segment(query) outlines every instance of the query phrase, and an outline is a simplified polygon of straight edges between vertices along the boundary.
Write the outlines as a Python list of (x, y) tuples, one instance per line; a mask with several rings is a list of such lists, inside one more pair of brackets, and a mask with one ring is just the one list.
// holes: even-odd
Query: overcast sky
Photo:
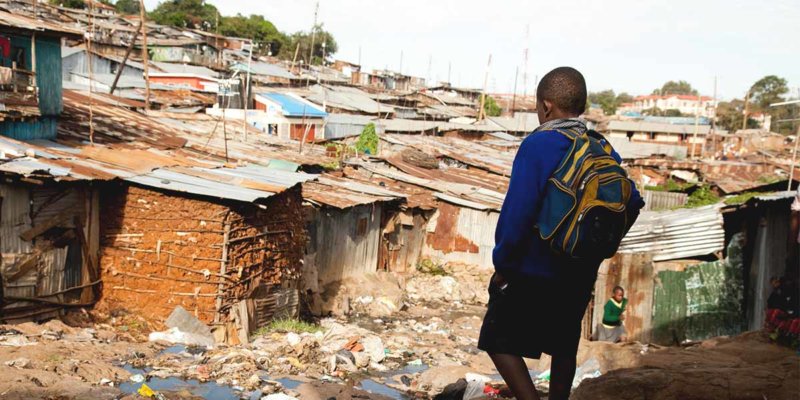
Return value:
[[(507, 0), (320, 0), (320, 20), (337, 40), (340, 49), (335, 58), (358, 62), (360, 50), (362, 65), (368, 69), (388, 67), (397, 71), (403, 53), (402, 72), (437, 80), (446, 80), (451, 63), (451, 81), (458, 86), (481, 87), (488, 57), (492, 55), (489, 83), (489, 91), (510, 93), (513, 87), (515, 68), (519, 67), (518, 94), (523, 92), (523, 48), (529, 47), (528, 74), (528, 94), (533, 90), (535, 78), (558, 66), (570, 65), (583, 72), (592, 91), (610, 88), (635, 94), (647, 94), (667, 80), (687, 80), (704, 94), (713, 95), (714, 76), (718, 76), (718, 95), (722, 98), (741, 97), (752, 83), (765, 75), (775, 74), (787, 79), (795, 97), (800, 86), (800, 0), (613, 0), (601, 1), (579, 0), (537, 1)], [(224, 14), (262, 14), (282, 31), (309, 30), (312, 25), (315, 0), (209, 0)], [(145, 0), (149, 10), (157, 4), (158, 0)], [(529, 24), (530, 33), (526, 40), (525, 30)]]

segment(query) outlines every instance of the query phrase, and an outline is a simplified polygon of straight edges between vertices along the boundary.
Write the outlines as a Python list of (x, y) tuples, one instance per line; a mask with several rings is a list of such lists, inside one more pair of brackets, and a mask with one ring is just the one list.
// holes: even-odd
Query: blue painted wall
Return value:
[[(63, 110), (62, 90), (61, 45), (59, 38), (43, 37), (36, 37), (36, 82), (39, 89), (39, 108), (42, 116), (39, 120), (21, 121), (6, 121), (0, 122), (0, 134), (20, 140), (47, 139), (52, 139), (56, 137), (57, 127), (57, 118)], [(13, 48), (24, 49), (25, 69), (31, 69), (31, 37), (11, 35), (12, 58), (0, 57), (0, 62), (4, 66), (10, 67), (14, 57)]]

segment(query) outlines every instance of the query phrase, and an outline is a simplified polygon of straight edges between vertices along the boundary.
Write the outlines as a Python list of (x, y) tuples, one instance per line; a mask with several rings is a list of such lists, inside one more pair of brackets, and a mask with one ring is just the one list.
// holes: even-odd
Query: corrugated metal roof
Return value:
[(61, 36), (82, 36), (83, 33), (79, 30), (67, 28), (63, 26), (54, 24), (44, 20), (36, 20), (5, 11), (0, 11), (0, 25), (8, 27), (33, 31), (47, 32)]
[(326, 104), (326, 106), (349, 111), (359, 112), (367, 114), (385, 114), (394, 112), (393, 108), (374, 101), (367, 93), (355, 88), (338, 86), (332, 87), (317, 85), (310, 88), (311, 94), (306, 98), (318, 104)]
[(192, 74), (214, 78), (216, 78), (220, 75), (215, 71), (205, 67), (185, 64), (162, 62), (152, 62), (152, 65), (163, 72), (173, 74)]
[(522, 113), (515, 117), (489, 117), (488, 120), (502, 130), (509, 132), (522, 132), (529, 133), (536, 129), (539, 125), (538, 117), (534, 114)]
[(647, 158), (656, 155), (664, 155), (678, 159), (685, 159), (687, 155), (687, 147), (683, 146), (653, 143), (632, 142), (624, 138), (605, 137), (609, 142), (617, 153), (624, 159), (628, 159)]
[[(251, 74), (268, 76), (289, 79), (298, 79), (299, 77), (280, 66), (263, 62), (251, 62), (249, 70), (250, 70)], [(231, 66), (231, 69), (235, 71), (240, 71), (247, 72), (248, 68), (248, 65), (243, 63), (237, 63)]]
[(326, 112), (317, 106), (290, 95), (281, 93), (262, 93), (256, 95), (280, 106), (283, 115), (289, 117), (309, 117), (322, 118), (327, 116)]
[(720, 211), (722, 205), (712, 205), (699, 208), (659, 211), (642, 212), (636, 222), (623, 240), (619, 249), (619, 253), (631, 253), (648, 252), (653, 253), (653, 261), (660, 261), (687, 258), (712, 254), (723, 249), (725, 238), (722, 215)]
[[(694, 134), (695, 130), (695, 125), (680, 125), (664, 123), (657, 123), (637, 121), (629, 121), (613, 120), (608, 122), (608, 131), (622, 131), (667, 133), (682, 134)], [(707, 135), (710, 130), (710, 125), (698, 125), (698, 135)]]

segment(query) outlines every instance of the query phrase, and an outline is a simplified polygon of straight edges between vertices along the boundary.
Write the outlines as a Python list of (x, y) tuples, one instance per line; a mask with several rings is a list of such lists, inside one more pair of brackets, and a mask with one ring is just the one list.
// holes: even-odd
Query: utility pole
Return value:
[(427, 78), (428, 82), (431, 82), (432, 80), (432, 54), (430, 54), (429, 57), (428, 67), (427, 74)]
[(312, 29), (312, 34), (311, 45), (309, 51), (309, 58), (308, 62), (309, 68), (309, 74), (307, 77), (306, 84), (307, 88), (310, 84), (310, 74), (311, 70), (310, 68), (313, 64), (313, 57), (318, 21), (319, 5), (319, 1), (317, 1), (315, 7), (314, 17), (314, 21)]
[(453, 86), (451, 80), (451, 72), (452, 62), (448, 62), (448, 68), (447, 81), (448, 85)]
[(749, 100), (751, 92), (749, 88), (746, 94), (744, 108), (744, 115), (742, 127), (743, 130), (747, 128), (747, 123), (749, 112)]
[(358, 63), (359, 67), (361, 67), (362, 53), (362, 49), (361, 45), (359, 45), (358, 54)]
[(528, 24), (526, 25), (525, 34), (523, 56), (524, 63), (523, 68), (523, 98), (524, 100), (527, 96), (528, 72), (529, 39), (530, 29), (530, 25)]
[[(510, 112), (512, 116), (514, 115), (514, 111), (516, 107), (516, 101), (517, 85), (517, 81), (519, 69), (519, 67), (516, 67), (515, 71), (515, 75), (513, 89), (512, 99), (512, 103)], [(523, 75), (525, 74), (523, 71)]]
[(148, 56), (147, 35), (147, 28), (145, 7), (144, 0), (140, 0), (140, 15), (142, 31), (141, 30), (142, 38), (142, 57), (144, 69), (145, 89), (145, 110), (150, 111), (150, 90)]
[(478, 121), (484, 120), (486, 116), (485, 113), (486, 93), (487, 87), (490, 68), (491, 64), (492, 56), (491, 53), (489, 56), (485, 73), (485, 76), (481, 98)]
[(713, 111), (713, 116), (711, 119), (712, 148), (712, 159), (713, 159), (717, 149), (716, 147), (717, 143), (716, 132), (717, 107), (717, 75), (714, 78)]
[(118, 83), (120, 77), (124, 69), (137, 40), (143, 26), (141, 18), (140, 20), (133, 38), (130, 44), (126, 50), (126, 52), (122, 62), (119, 67), (118, 71), (116, 73), (115, 78), (110, 89), (109, 93), (113, 94), (115, 90)]
[(401, 48), (400, 55), (400, 61), (398, 73), (402, 74), (403, 62), (403, 51)]
[(697, 139), (699, 127), (699, 109), (701, 102), (701, 96), (702, 95), (698, 94), (697, 101), (695, 108), (695, 116), (694, 133), (691, 145), (691, 158), (694, 159), (695, 155), (695, 150)]

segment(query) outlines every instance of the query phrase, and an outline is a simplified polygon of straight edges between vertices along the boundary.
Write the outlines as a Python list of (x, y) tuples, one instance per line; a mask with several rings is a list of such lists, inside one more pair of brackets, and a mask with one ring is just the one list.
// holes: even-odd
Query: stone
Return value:
[(31, 368), (32, 365), (31, 360), (28, 359), (23, 357), (18, 358), (4, 363), (6, 364), (4, 365), (11, 367), (19, 368), (20, 369), (24, 369)]

